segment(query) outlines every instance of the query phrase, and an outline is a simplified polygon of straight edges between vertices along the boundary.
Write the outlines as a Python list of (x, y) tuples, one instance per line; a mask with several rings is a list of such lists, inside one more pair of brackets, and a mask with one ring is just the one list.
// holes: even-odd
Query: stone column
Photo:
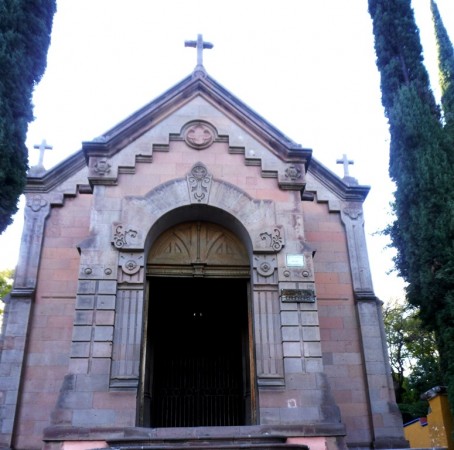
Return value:
[(24, 229), (21, 244), (19, 261), (12, 292), (6, 305), (6, 310), (3, 327), (3, 345), (1, 350), (0, 373), (0, 447), (11, 448), (12, 444), (12, 439), (17, 412), (18, 396), (21, 382), (31, 307), (35, 293), (38, 269), (40, 259), (45, 222), (50, 210), (50, 203), (45, 196), (29, 194), (26, 201)]
[(374, 448), (402, 448), (409, 446), (403, 435), (402, 421), (400, 412), (395, 401), (395, 397), (389, 364), (383, 322), (381, 303), (374, 294), (368, 259), (364, 227), (363, 213), (361, 203), (347, 203), (341, 211), (341, 217), (346, 230), (349, 257), (352, 275), (353, 287), (358, 315), (362, 349), (368, 387), (370, 416), (373, 429)]

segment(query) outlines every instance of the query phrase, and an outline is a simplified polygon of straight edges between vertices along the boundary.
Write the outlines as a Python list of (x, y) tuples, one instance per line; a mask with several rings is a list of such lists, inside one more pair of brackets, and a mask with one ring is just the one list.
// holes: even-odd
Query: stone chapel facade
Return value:
[(159, 448), (235, 448), (380, 448), (405, 447), (401, 419), (395, 401), (384, 336), (380, 301), (374, 296), (366, 248), (362, 206), (369, 189), (350, 178), (340, 179), (312, 157), (312, 151), (292, 142), (200, 69), (97, 139), (83, 143), (82, 149), (48, 172), (30, 172), (26, 189), (27, 206), (20, 258), (3, 328), (0, 368), (0, 447), (20, 449)]

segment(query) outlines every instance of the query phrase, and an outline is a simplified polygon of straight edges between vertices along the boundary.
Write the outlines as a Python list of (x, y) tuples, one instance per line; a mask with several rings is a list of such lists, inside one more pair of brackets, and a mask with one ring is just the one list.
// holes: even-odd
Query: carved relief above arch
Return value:
[(158, 237), (148, 256), (147, 273), (151, 275), (203, 276), (249, 276), (249, 260), (247, 251), (242, 243), (235, 235), (219, 225), (211, 223), (198, 221), (180, 224), (171, 228)]
[[(239, 188), (229, 183), (216, 179), (210, 175), (209, 183), (202, 186), (201, 190), (205, 195), (200, 203), (194, 200), (189, 177), (175, 179), (158, 186), (143, 197), (127, 197), (123, 199), (120, 221), (112, 224), (111, 242), (116, 248), (122, 251), (133, 251), (144, 250), (146, 246), (146, 240), (157, 221), (161, 220), (170, 212), (189, 207), (197, 208), (197, 213), (188, 215), (187, 220), (208, 220), (220, 224), (236, 220), (247, 233), (253, 252), (266, 253), (272, 253), (279, 252), (285, 245), (285, 238), (282, 225), (276, 223), (275, 203), (271, 200), (262, 200), (254, 199)], [(209, 217), (215, 220), (203, 218), (203, 208), (209, 208)], [(203, 166), (209, 176), (209, 169)]]

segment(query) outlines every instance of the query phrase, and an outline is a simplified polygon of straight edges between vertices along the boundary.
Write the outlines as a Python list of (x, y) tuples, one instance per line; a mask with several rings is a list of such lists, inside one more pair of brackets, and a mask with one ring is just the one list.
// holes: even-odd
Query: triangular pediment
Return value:
[(83, 149), (86, 155), (101, 154), (111, 156), (155, 126), (177, 110), (197, 97), (201, 97), (254, 136), (257, 140), (263, 143), (275, 154), (284, 160), (290, 160), (294, 158), (303, 158), (309, 163), (312, 151), (304, 148), (291, 140), (209, 76), (205, 76), (189, 76), (107, 132), (93, 141), (83, 143)]
[[(61, 186), (71, 178), (80, 179), (76, 174), (88, 170), (89, 176), (86, 182), (78, 184), (73, 190), (88, 192), (92, 184), (116, 184), (118, 173), (133, 173), (136, 162), (152, 162), (153, 151), (165, 149), (171, 139), (185, 139), (185, 133), (191, 124), (195, 127), (194, 133), (204, 133), (196, 128), (202, 124), (213, 128), (213, 135), (218, 142), (229, 142), (229, 153), (243, 153), (245, 157), (245, 165), (261, 166), (263, 177), (279, 178), (279, 186), (284, 189), (299, 189), (303, 191), (305, 187), (304, 174), (309, 170), (313, 171), (316, 179), (326, 185), (327, 189), (336, 191), (342, 199), (350, 197), (352, 186), (348, 186), (338, 177), (318, 162), (314, 160), (311, 170), (312, 150), (295, 143), (208, 75), (195, 73), (187, 77), (105, 133), (91, 141), (85, 142), (80, 150), (52, 169), (43, 174), (38, 175), (30, 174), (25, 192), (49, 192), (55, 190), (62, 191)], [(129, 156), (125, 154), (114, 171), (107, 161), (132, 146), (136, 146)], [(180, 127), (169, 127), (164, 124), (177, 114), (183, 117), (186, 113), (186, 120), (182, 119)], [(353, 187), (353, 196), (365, 197), (367, 190), (359, 192)], [(153, 145), (144, 144), (144, 136), (152, 136)], [(205, 136), (199, 135), (194, 138), (203, 140)], [(300, 182), (294, 182), (302, 174)], [(199, 114), (193, 113), (204, 110)]]

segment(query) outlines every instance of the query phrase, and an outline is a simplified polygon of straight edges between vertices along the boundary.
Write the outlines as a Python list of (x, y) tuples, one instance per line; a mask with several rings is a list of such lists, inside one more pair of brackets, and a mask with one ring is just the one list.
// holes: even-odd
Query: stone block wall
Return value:
[(78, 197), (66, 199), (64, 207), (51, 208), (44, 234), (43, 245), (35, 295), (31, 309), (27, 352), (23, 371), (22, 392), (19, 401), (15, 432), (17, 439), (14, 445), (18, 448), (36, 448), (36, 443), (41, 441), (44, 428), (50, 425), (52, 416), (64, 378), (68, 371), (70, 348), (73, 330), (74, 312), (80, 259), (77, 246), (89, 234), (91, 195), (79, 195)]
[(329, 212), (328, 203), (304, 203), (306, 236), (316, 251), (314, 258), (315, 277), (319, 315), (321, 340), (324, 368), (332, 387), (332, 393), (341, 411), (342, 419), (347, 429), (349, 441), (355, 443), (372, 441), (369, 419), (368, 401), (364, 374), (365, 370), (360, 345), (359, 327), (354, 298), (345, 230), (339, 212)]

